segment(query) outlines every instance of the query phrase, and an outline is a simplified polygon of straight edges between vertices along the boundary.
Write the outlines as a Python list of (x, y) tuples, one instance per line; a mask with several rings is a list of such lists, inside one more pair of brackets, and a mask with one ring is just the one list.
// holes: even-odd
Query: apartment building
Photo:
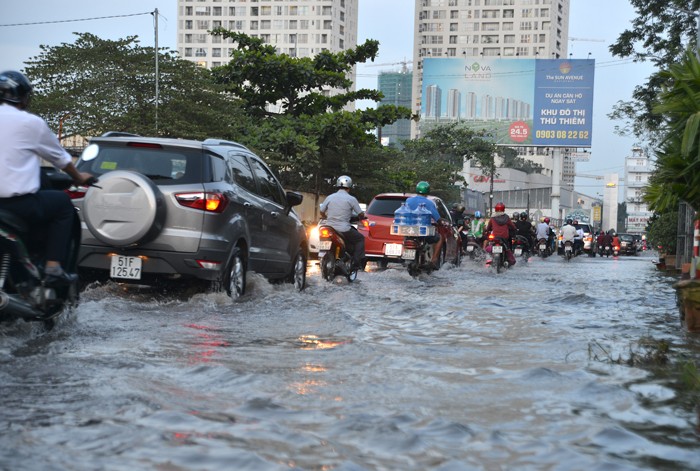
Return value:
[(642, 148), (635, 146), (632, 150), (632, 154), (625, 159), (625, 200), (627, 208), (626, 231), (635, 234), (643, 234), (646, 230), (647, 223), (652, 214), (643, 198), (644, 188), (648, 185), (653, 169), (652, 162)]
[[(411, 107), (412, 72), (404, 65), (403, 71), (397, 72), (380, 72), (378, 80), (378, 90), (383, 93), (384, 97), (379, 104), (386, 105), (402, 106), (407, 108)], [(382, 145), (392, 145), (401, 148), (401, 142), (410, 139), (411, 125), (411, 120), (405, 119), (400, 119), (394, 123), (381, 128), (380, 133), (380, 137)]]
[(295, 57), (312, 57), (324, 49), (335, 52), (353, 48), (357, 45), (358, 9), (358, 0), (178, 0), (177, 49), (182, 58), (195, 62), (202, 67), (209, 68), (227, 63), (233, 46), (230, 41), (208, 34), (209, 30), (220, 27), (261, 38), (267, 43), (275, 46), (278, 52)]
[[(494, 101), (493, 107), (477, 103), (474, 94), (467, 90), (441, 90), (434, 87), (427, 87), (426, 95), (422, 97), (423, 83), (423, 61), (428, 58), (467, 59), (470, 65), (481, 59), (567, 59), (569, 14), (570, 0), (415, 0), (414, 44), (413, 53), (413, 109), (419, 115), (425, 103), (425, 121), (413, 124), (412, 137), (420, 136), (421, 126), (432, 126), (430, 120), (447, 121), (461, 113), (462, 119), (471, 117), (477, 108), (493, 110), (495, 116), (483, 116), (487, 118), (499, 119), (498, 111), (507, 109), (509, 113), (526, 112), (530, 109), (521, 109), (514, 103), (497, 104), (498, 97), (480, 97), (482, 101), (487, 98)], [(517, 147), (519, 155), (543, 166), (545, 175), (552, 175), (556, 168), (553, 162), (553, 149), (541, 147)], [(563, 175), (561, 182), (564, 188), (573, 190), (575, 163), (569, 156), (575, 149), (563, 153), (562, 162)], [(441, 109), (441, 95), (446, 95), (447, 109)]]

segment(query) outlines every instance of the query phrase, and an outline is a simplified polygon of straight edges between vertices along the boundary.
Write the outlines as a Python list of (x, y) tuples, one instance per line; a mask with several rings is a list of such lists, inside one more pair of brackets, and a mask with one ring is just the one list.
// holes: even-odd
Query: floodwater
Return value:
[[(700, 450), (697, 407), (700, 393), (682, 383), (680, 369), (700, 362), (700, 337), (683, 331), (675, 304), (674, 279), (655, 270), (651, 254), (611, 259), (579, 257), (568, 263), (558, 256), (518, 264), (500, 276), (484, 265), (467, 262), (413, 280), (401, 266), (361, 273), (356, 283), (322, 281), (317, 266), (310, 266), (307, 291), (297, 294), (290, 285), (271, 285), (258, 276), (250, 276), (250, 294), (235, 304), (223, 295), (201, 294), (187, 300), (111, 285), (88, 288), (79, 306), (47, 334), (36, 325), (20, 323), (0, 327), (0, 469), (5, 470), (456, 470), (700, 470)], [(658, 365), (663, 344), (670, 347), (667, 365)]]

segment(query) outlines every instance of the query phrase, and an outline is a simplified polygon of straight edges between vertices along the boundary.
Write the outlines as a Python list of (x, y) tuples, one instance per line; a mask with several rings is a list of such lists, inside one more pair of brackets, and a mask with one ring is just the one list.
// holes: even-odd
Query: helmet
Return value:
[(21, 104), (26, 105), (28, 102), (30, 94), (32, 90), (32, 86), (26, 76), (19, 72), (15, 71), (6, 71), (1, 73), (0, 74), (0, 100), (15, 104)]
[(498, 203), (497, 203), (494, 209), (498, 212), (503, 212), (505, 211), (505, 207), (504, 203), (500, 202)]
[(477, 219), (481, 218), (481, 212), (477, 210), (476, 212), (475, 210), (474, 217)]
[(569, 218), (569, 219), (566, 220), (566, 224), (568, 225), (572, 225), (573, 224), (573, 220)]
[(513, 219), (517, 220), (519, 218), (519, 214), (517, 211), (513, 213)]
[(528, 218), (528, 216), (526, 212), (521, 212), (520, 215), (520, 219), (523, 220), (527, 220)]
[(550, 222), (550, 218), (546, 217), (545, 216), (544, 221), (545, 223), (549, 224)]
[(351, 178), (349, 176), (343, 175), (338, 178), (336, 183), (336, 187), (341, 188), (347, 188), (349, 189), (353, 187), (353, 183)]
[(424, 181), (420, 181), (416, 186), (416, 193), (423, 195), (426, 195), (430, 193), (430, 186), (428, 182)]

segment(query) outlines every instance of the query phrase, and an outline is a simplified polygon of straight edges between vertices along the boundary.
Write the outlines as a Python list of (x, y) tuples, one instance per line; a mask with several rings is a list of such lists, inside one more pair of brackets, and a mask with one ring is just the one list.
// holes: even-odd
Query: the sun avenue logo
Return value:
[(488, 65), (482, 65), (475, 61), (471, 66), (465, 66), (465, 78), (470, 79), (491, 79), (491, 67)]

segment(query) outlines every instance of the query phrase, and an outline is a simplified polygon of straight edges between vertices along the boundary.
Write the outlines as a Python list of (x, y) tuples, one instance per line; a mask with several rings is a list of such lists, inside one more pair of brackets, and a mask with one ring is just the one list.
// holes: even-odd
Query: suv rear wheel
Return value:
[(240, 248), (236, 246), (233, 250), (231, 258), (223, 275), (223, 287), (229, 297), (233, 299), (237, 299), (245, 294), (246, 282), (246, 270), (247, 270), (245, 258)]
[(297, 291), (303, 291), (306, 285), (306, 268), (307, 262), (302, 249), (299, 249), (294, 259), (294, 263), (292, 265), (292, 271), (290, 274), (288, 281), (292, 283), (295, 287)]

